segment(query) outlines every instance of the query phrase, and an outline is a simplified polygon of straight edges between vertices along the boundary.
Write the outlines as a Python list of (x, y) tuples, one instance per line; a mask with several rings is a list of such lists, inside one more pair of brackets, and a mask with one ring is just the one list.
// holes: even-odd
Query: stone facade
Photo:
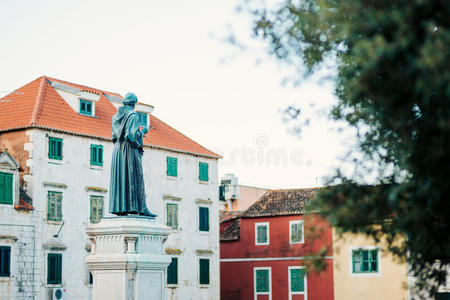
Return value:
[[(0, 277), (0, 299), (48, 299), (51, 288), (60, 287), (65, 290), (66, 299), (90, 299), (92, 286), (89, 282), (89, 271), (84, 261), (90, 250), (90, 245), (84, 229), (90, 224), (90, 196), (102, 196), (104, 200), (103, 214), (108, 217), (108, 197), (110, 166), (113, 145), (110, 140), (63, 133), (55, 131), (39, 129), (27, 129), (20, 150), (26, 161), (17, 161), (22, 165), (21, 174), (16, 169), (14, 185), (18, 189), (21, 176), (27, 193), (33, 200), (34, 211), (21, 211), (8, 204), (0, 204), (0, 245), (11, 245), (11, 277)], [(143, 157), (144, 178), (146, 185), (147, 205), (152, 212), (157, 214), (156, 223), (166, 224), (166, 203), (178, 203), (178, 229), (172, 231), (165, 245), (166, 253), (178, 257), (178, 285), (174, 285), (166, 290), (167, 299), (219, 299), (219, 237), (218, 204), (218, 168), (217, 159), (147, 146)], [(58, 285), (47, 285), (47, 253), (62, 253), (62, 283)], [(47, 221), (47, 196), (49, 191), (62, 192), (62, 221)], [(48, 159), (48, 137), (62, 138), (63, 142), (63, 159), (59, 161)], [(206, 286), (198, 284), (199, 258), (210, 258), (210, 284)], [(103, 145), (104, 166), (90, 165), (90, 144)], [(209, 208), (209, 232), (198, 232), (198, 211), (200, 206)], [(178, 158), (178, 177), (170, 177), (166, 175), (166, 156)], [(209, 181), (199, 182), (199, 162), (206, 162), (209, 166)], [(0, 146), (14, 144), (17, 152), (17, 141), (8, 140), (6, 135), (1, 135)], [(19, 203), (19, 192), (14, 193), (14, 204)]]

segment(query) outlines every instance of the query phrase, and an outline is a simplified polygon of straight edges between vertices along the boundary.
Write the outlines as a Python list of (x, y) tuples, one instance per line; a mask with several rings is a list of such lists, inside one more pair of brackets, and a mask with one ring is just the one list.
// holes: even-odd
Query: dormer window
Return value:
[(147, 118), (148, 118), (146, 113), (138, 112), (137, 113), (139, 121), (139, 125), (144, 127), (148, 127), (148, 126), (147, 123), (148, 125)]
[(93, 108), (93, 103), (91, 101), (83, 100), (85, 99), (80, 99), (80, 113), (85, 115), (92, 116)]

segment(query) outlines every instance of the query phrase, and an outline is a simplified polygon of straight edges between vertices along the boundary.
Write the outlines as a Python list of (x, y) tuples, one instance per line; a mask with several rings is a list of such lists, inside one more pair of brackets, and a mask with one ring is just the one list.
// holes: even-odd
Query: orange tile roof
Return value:
[[(108, 95), (122, 98), (120, 94), (105, 91), (48, 77), (42, 76), (0, 99), (6, 99), (6, 101), (0, 101), (0, 132), (29, 128), (38, 128), (51, 129), (68, 133), (106, 139), (111, 140), (111, 120), (117, 109), (104, 95)], [(150, 115), (150, 123), (153, 129), (146, 136), (143, 143), (147, 146), (215, 158), (220, 158), (219, 155), (207, 149), (152, 115)], [(96, 118), (82, 115), (75, 111), (71, 107), (56, 91), (52, 86), (50, 82), (57, 82), (86, 91), (100, 95), (99, 99), (95, 106)]]

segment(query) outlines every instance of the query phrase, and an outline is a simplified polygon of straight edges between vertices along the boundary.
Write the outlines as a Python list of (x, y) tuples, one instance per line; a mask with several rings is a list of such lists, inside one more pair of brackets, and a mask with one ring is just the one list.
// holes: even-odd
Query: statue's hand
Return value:
[(145, 127), (141, 130), (143, 134), (145, 134), (149, 132), (148, 128), (146, 127)]

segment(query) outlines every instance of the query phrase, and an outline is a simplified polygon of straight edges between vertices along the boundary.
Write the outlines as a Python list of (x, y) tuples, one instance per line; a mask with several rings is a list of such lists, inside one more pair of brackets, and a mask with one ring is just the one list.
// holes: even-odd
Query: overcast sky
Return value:
[[(129, 91), (135, 92), (140, 101), (154, 105), (156, 116), (206, 147), (223, 155), (218, 174), (235, 173), (241, 183), (261, 186), (285, 188), (317, 186), (321, 184), (321, 177), (330, 174), (344, 148), (341, 142), (349, 140), (336, 132), (337, 125), (324, 119), (313, 120), (300, 139), (288, 133), (289, 124), (283, 124), (281, 111), (290, 104), (300, 104), (306, 114), (314, 117), (318, 106), (327, 106), (334, 102), (331, 84), (320, 84), (313, 80), (303, 83), (297, 88), (280, 84), (290, 70), (264, 54), (263, 44), (251, 40), (249, 17), (235, 12), (236, 1), (210, 0), (169, 1), (9, 1), (1, 0), (0, 5), (1, 42), (0, 47), (0, 92), (13, 90), (43, 75), (124, 94)], [(230, 31), (230, 23), (237, 36), (250, 47), (243, 51), (220, 40)], [(317, 106), (310, 108), (312, 102)]]

